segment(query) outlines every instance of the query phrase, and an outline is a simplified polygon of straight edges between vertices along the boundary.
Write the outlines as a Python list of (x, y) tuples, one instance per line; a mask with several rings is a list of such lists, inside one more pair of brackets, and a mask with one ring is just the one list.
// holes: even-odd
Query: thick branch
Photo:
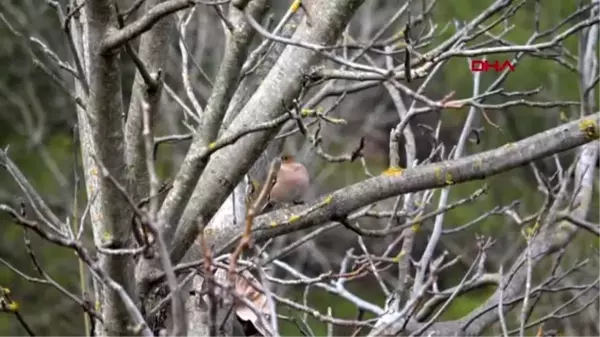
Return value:
[[(535, 135), (515, 143), (510, 143), (500, 148), (458, 159), (436, 163), (405, 170), (395, 176), (383, 175), (365, 180), (334, 192), (308, 205), (279, 210), (256, 218), (255, 222), (253, 238), (260, 240), (312, 227), (333, 220), (342, 219), (355, 210), (377, 201), (401, 194), (442, 187), (463, 182), (481, 179), (518, 167), (535, 160), (560, 152), (574, 148), (598, 138), (598, 125), (600, 112), (586, 118), (571, 122)], [(230, 248), (230, 244), (238, 237), (239, 231), (233, 230), (206, 237), (213, 240), (217, 253)], [(307, 209), (315, 209), (308, 214)]]
[[(117, 22), (115, 12), (109, 1), (87, 1), (85, 8), (85, 14), (80, 16), (82, 23), (87, 29), (82, 30), (86, 34), (75, 39), (81, 46), (85, 66), (90, 90), (87, 104), (87, 112), (82, 109), (77, 110), (84, 173), (88, 198), (96, 196), (91, 202), (90, 215), (96, 245), (116, 249), (128, 247), (130, 242), (130, 211), (120, 192), (106, 179), (101, 178), (98, 160), (108, 169), (117, 181), (121, 182), (125, 181), (125, 165), (123, 155), (123, 146), (124, 142), (122, 117), (121, 76), (119, 53), (100, 54), (99, 46), (108, 31), (117, 27)], [(132, 334), (131, 327), (136, 324), (130, 320), (126, 306), (118, 293), (109, 287), (103, 287), (97, 301), (101, 304), (103, 320), (103, 335), (128, 335)], [(133, 267), (133, 259), (131, 255), (101, 255), (99, 263), (102, 269), (131, 296), (135, 294), (132, 271)]]
[[(136, 202), (147, 196), (149, 191), (149, 178), (145, 161), (144, 141), (142, 135), (143, 118), (142, 107), (142, 102), (147, 102), (151, 120), (151, 128), (159, 107), (162, 90), (162, 86), (146, 82), (140, 71), (145, 71), (155, 78), (164, 69), (168, 55), (165, 51), (169, 46), (169, 37), (173, 24), (172, 17), (166, 17), (161, 20), (147, 33), (141, 37), (138, 55), (145, 68), (136, 71), (132, 92), (132, 96), (127, 116), (125, 128), (125, 158), (128, 169), (128, 191)], [(151, 8), (160, 4), (163, 0), (147, 0), (145, 8)]]
[(130, 40), (137, 37), (149, 29), (164, 17), (183, 9), (193, 6), (198, 3), (215, 4), (221, 4), (229, 2), (225, 0), (219, 1), (178, 0), (171, 0), (169, 1), (165, 1), (153, 7), (145, 13), (142, 17), (128, 25), (122, 29), (113, 32), (105, 38), (101, 45), (101, 49), (103, 53), (113, 50), (120, 47)]
[[(200, 226), (205, 226), (234, 187), (275, 135), (276, 130), (253, 134), (214, 155), (197, 185), (180, 221), (173, 241), (172, 258), (178, 262), (188, 249), (198, 234)], [(284, 104), (289, 104), (300, 92), (304, 75), (320, 58), (317, 52), (300, 48), (288, 46), (262, 84), (243, 110), (224, 135), (250, 126), (256, 123), (272, 119), (286, 112)], [(325, 44), (334, 43), (337, 38), (361, 3), (361, 0), (345, 1), (340, 0), (334, 1), (313, 1), (310, 10), (318, 20), (309, 26), (304, 22), (298, 29), (295, 35), (299, 40)]]
[[(248, 71), (252, 73), (241, 74), (243, 77), (239, 84), (228, 108), (227, 113), (223, 121), (220, 132), (223, 132), (231, 123), (231, 122), (238, 114), (267, 75), (287, 45), (282, 43), (267, 44), (271, 41), (266, 40), (250, 54), (245, 64), (253, 66)], [(282, 18), (283, 27), (281, 27), (280, 35), (287, 38), (291, 36), (301, 21), (302, 13), (289, 11), (293, 13), (287, 23)], [(264, 44), (270, 46), (263, 51), (267, 55), (262, 55), (260, 48)]]
[[(236, 29), (227, 36), (226, 52), (211, 94), (194, 138), (187, 155), (173, 183), (173, 187), (169, 192), (160, 211), (158, 221), (164, 233), (165, 240), (169, 243), (175, 230), (175, 226), (198, 179), (208, 161), (208, 157), (202, 157), (198, 155), (202, 150), (215, 140), (221, 123), (226, 112), (227, 107), (234, 93), (241, 69), (248, 52), (249, 45), (255, 33), (251, 26), (245, 21), (241, 12), (234, 7), (231, 7), (230, 18), (235, 23)], [(261, 0), (250, 3), (247, 9), (252, 16), (261, 17), (264, 13), (266, 5), (266, 0)]]

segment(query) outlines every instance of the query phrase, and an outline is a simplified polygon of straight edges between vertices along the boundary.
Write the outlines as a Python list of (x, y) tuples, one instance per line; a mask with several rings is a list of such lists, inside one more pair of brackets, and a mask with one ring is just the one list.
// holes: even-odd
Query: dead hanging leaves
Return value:
[[(239, 320), (250, 324), (263, 336), (267, 335), (262, 322), (268, 321), (272, 314), (267, 303), (267, 299), (258, 280), (248, 271), (244, 271), (241, 275), (236, 275), (235, 286), (235, 292), (237, 296), (245, 298), (251, 302), (255, 310), (253, 310), (247, 305), (239, 301), (235, 301), (234, 309), (235, 313)], [(264, 319), (262, 321), (257, 315), (257, 313), (263, 315)], [(249, 328), (245, 326), (247, 333)]]
[[(214, 275), (214, 279), (222, 281), (229, 280), (234, 282), (233, 293), (233, 311), (243, 327), (246, 336), (267, 336), (269, 329), (265, 328), (264, 323), (270, 320), (272, 313), (262, 286), (253, 274), (246, 270), (230, 275), (226, 269), (218, 269)], [(210, 300), (207, 295), (204, 295), (204, 300), (207, 304)]]

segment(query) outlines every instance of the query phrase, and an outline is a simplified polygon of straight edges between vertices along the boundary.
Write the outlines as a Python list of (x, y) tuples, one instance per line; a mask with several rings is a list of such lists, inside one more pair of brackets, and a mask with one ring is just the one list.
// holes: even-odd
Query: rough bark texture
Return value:
[[(105, 174), (110, 174), (122, 185), (125, 181), (126, 168), (122, 154), (124, 145), (122, 112), (123, 110), (121, 84), (120, 55), (118, 51), (104, 51), (101, 44), (106, 34), (116, 29), (117, 23), (113, 8), (109, 1), (96, 0), (88, 2), (84, 8), (85, 14), (81, 16), (83, 29), (82, 39), (85, 70), (89, 87), (89, 95), (86, 103), (87, 111), (78, 110), (79, 128), (82, 157), (87, 193), (93, 199), (90, 212), (95, 244), (102, 247), (109, 247), (115, 249), (130, 247), (130, 221), (132, 213), (122, 195), (110, 180), (105, 178)], [(104, 322), (101, 333), (110, 336), (131, 334), (130, 328), (132, 325), (127, 310), (116, 292), (104, 285), (100, 287), (100, 296), (98, 300)], [(120, 256), (114, 255), (100, 255), (99, 263), (112, 279), (120, 284), (130, 296), (135, 295), (133, 277), (133, 259), (131, 255)]]

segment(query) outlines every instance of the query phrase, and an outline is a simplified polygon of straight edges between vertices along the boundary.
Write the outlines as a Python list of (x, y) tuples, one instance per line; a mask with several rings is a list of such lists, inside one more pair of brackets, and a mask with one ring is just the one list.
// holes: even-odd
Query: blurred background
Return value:
[[(0, 6), (3, 21), (0, 25), (0, 144), (54, 210), (65, 219), (75, 212), (81, 214), (86, 203), (81, 173), (76, 163), (79, 151), (73, 137), (76, 115), (72, 99), (53, 82), (59, 70), (36, 45), (31, 53), (30, 42), (14, 34), (6, 24), (7, 20), (17, 31), (39, 38), (64, 60), (68, 55), (66, 39), (54, 9), (44, 2), (31, 0), (4, 0)], [(361, 137), (365, 138), (365, 159), (371, 173), (378, 174), (388, 166), (389, 132), (400, 120), (386, 89), (377, 86), (348, 96), (331, 112), (330, 116), (347, 120), (347, 125), (325, 125), (322, 131), (325, 149), (332, 154), (346, 153), (357, 145)], [(51, 287), (29, 282), (0, 263), (0, 286), (9, 288), (35, 332), (45, 335), (80, 335), (84, 333), (82, 308)], [(486, 112), (487, 118), (477, 117), (478, 138), (468, 143), (467, 154), (502, 146), (579, 117), (579, 107), (535, 108), (521, 106)], [(487, 179), (488, 192), (474, 202), (450, 211), (446, 217), (444, 228), (453, 228), (469, 222), (497, 206), (505, 206), (518, 201), (514, 209), (523, 216), (536, 212), (544, 201), (530, 168), (526, 166)], [(493, 215), (457, 234), (444, 236), (439, 249), (463, 256), (463, 264), (442, 276), (440, 288), (456, 285), (477, 253), (475, 233), (493, 236), (497, 240), (488, 257), (487, 270), (496, 271), (509, 248), (523, 241), (519, 227), (506, 215)], [(191, 66), (190, 79), (202, 106), (206, 103), (223, 54), (224, 36), (219, 18), (213, 10), (201, 5), (188, 26), (186, 40), (193, 59), (203, 71)], [(504, 90), (511, 91), (541, 90), (529, 99), (540, 101), (579, 101), (579, 75), (554, 61), (526, 56), (504, 83)], [(361, 163), (329, 163), (320, 158), (302, 136), (297, 133), (289, 138), (285, 146), (308, 166), (314, 182), (314, 197), (367, 178)], [(337, 268), (347, 249), (356, 245), (353, 234), (343, 229), (336, 229), (301, 247), (286, 259), (309, 276)], [(427, 129), (418, 125), (435, 126), (442, 121), (440, 139), (449, 149), (456, 143), (468, 110), (464, 108), (420, 115), (411, 122), (417, 138), (417, 157), (422, 160), (428, 157), (432, 147)], [(487, 0), (438, 1), (426, 18), (439, 27), (428, 49), (455, 33), (455, 24), (473, 19), (493, 1)], [(31, 234), (32, 245), (46, 272), (71, 291), (78, 293), (79, 285), (78, 262), (73, 253), (40, 240)], [(438, 101), (453, 91), (457, 99), (471, 96), (473, 81), (466, 58), (450, 60), (435, 77), (425, 92), (427, 97)], [(400, 5), (397, 1), (370, 0), (365, 2), (348, 28), (348, 33), (357, 41), (368, 41), (390, 18)], [(6, 214), (0, 213), (0, 257), (31, 276), (38, 276), (25, 249), (22, 229), (14, 225)], [(534, 32), (535, 1), (526, 1), (509, 22), (514, 26), (504, 37), (507, 41), (524, 44)], [(188, 132), (181, 122), (182, 111), (165, 92), (156, 136)], [(580, 1), (541, 1), (539, 17), (542, 30), (551, 27), (575, 11)], [(336, 315), (353, 319), (357, 314), (354, 306), (324, 291), (313, 290), (308, 302), (323, 312), (332, 305)], [(175, 173), (190, 143), (161, 146), (158, 156), (159, 173), (163, 179)], [(495, 287), (489, 286), (457, 298), (442, 319), (460, 318), (483, 302)], [(564, 269), (593, 254), (599, 245), (597, 239), (582, 231), (563, 259)], [(176, 92), (181, 92), (181, 52), (174, 32), (165, 80)], [(0, 168), (0, 202), (17, 207), (23, 195), (5, 170)], [(358, 294), (383, 306), (384, 297), (372, 279), (367, 278), (347, 285)], [(130, 59), (124, 55), (122, 77), (125, 101), (128, 105), (135, 68)], [(26, 334), (11, 315), (0, 313), (0, 335), (21, 335)], [(453, 186), (450, 202), (469, 196), (484, 185), (482, 181)], [(425, 222), (417, 237), (414, 254), (417, 258), (425, 247), (431, 223)], [(571, 334), (598, 334), (597, 322), (580, 320)], [(593, 261), (580, 273), (572, 274), (569, 283), (598, 274), (597, 261)], [(365, 240), (373, 253), (382, 252), (395, 237)], [(576, 65), (579, 34), (564, 40), (564, 45), (574, 56), (569, 61)], [(291, 1), (274, 1), (271, 10), (275, 19), (279, 19)], [(555, 172), (554, 158), (536, 163), (547, 176)], [(402, 32), (406, 18), (397, 21), (385, 34), (386, 38)], [(276, 239), (275, 248), (283, 247), (306, 232)], [(596, 189), (589, 220), (598, 222), (598, 193)], [(564, 294), (545, 298), (543, 305), (552, 307), (565, 300)], [(282, 334), (299, 335), (299, 330), (294, 325), (282, 322)], [(277, 289), (296, 300), (302, 297), (302, 289)], [(497, 75), (491, 72), (482, 75), (482, 88), (489, 86)], [(317, 334), (326, 334), (325, 326), (314, 319), (312, 329)], [(326, 109), (336, 103), (336, 96), (321, 102), (318, 109)], [(573, 152), (560, 155), (565, 167), (572, 161)], [(387, 200), (377, 207), (391, 209), (394, 200)], [(585, 18), (579, 16), (565, 24), (562, 30)], [(424, 5), (415, 1), (413, 16), (417, 15)], [(500, 103), (506, 98), (492, 97), (486, 103)], [(423, 81), (414, 81), (407, 85), (415, 90)], [(588, 315), (599, 314), (596, 302)], [(350, 333), (341, 328), (334, 331), (338, 336)], [(44, 68), (34, 63), (34, 58), (50, 66)], [(513, 54), (497, 55), (498, 59), (512, 58)], [(123, 9), (134, 1), (121, 1)], [(64, 8), (66, 1), (58, 1)]]

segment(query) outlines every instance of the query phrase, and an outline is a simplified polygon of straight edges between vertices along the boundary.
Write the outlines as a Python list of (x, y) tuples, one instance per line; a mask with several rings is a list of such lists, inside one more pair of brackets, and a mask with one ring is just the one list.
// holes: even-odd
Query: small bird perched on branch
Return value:
[(296, 161), (294, 157), (290, 155), (284, 154), (281, 158), (281, 165), (276, 177), (275, 182), (270, 192), (267, 206), (263, 211), (271, 210), (273, 205), (278, 203), (285, 204), (299, 204), (304, 202), (310, 183), (309, 173), (304, 165)]
[(537, 332), (536, 337), (557, 337), (558, 335), (558, 331), (555, 329), (544, 329), (543, 326), (543, 322), (542, 325), (540, 325)]

